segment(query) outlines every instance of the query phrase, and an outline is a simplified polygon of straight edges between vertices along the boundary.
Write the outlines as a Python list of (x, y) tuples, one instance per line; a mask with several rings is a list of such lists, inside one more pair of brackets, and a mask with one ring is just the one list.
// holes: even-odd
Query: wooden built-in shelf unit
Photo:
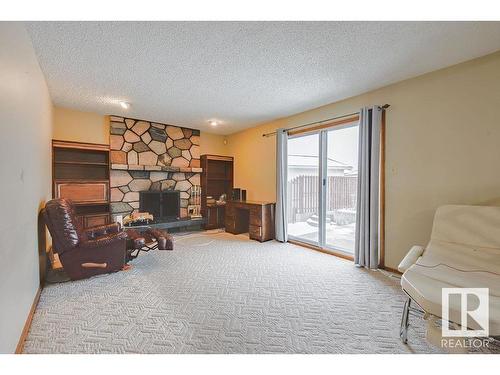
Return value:
[(233, 187), (233, 157), (206, 154), (201, 156), (201, 166), (203, 170), (201, 177), (201, 213), (206, 219), (205, 229), (214, 229), (224, 227), (225, 215), (224, 206), (214, 205), (207, 204), (207, 196), (211, 196), (217, 201), (222, 194), (226, 194), (228, 200), (230, 199)]
[(53, 140), (52, 145), (53, 169), (53, 198), (69, 198), (76, 204), (76, 214), (83, 227), (87, 227), (108, 224), (110, 220), (109, 149), (109, 145)]

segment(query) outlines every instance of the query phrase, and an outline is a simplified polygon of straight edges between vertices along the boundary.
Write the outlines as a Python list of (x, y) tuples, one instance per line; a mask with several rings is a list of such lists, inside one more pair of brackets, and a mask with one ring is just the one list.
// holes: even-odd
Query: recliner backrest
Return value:
[(63, 252), (67, 249), (76, 247), (80, 243), (82, 230), (75, 214), (74, 207), (71, 201), (66, 199), (54, 199), (46, 203), (45, 208), (45, 217), (47, 226), (53, 239), (55, 252)]

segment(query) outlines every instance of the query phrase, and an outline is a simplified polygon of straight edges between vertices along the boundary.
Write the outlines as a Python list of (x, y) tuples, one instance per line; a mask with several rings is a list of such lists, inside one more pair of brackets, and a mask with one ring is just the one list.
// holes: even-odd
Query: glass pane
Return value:
[(326, 200), (326, 214), (325, 245), (340, 250), (350, 253), (354, 253), (354, 247), (356, 212), (356, 203), (358, 171), (358, 123), (348, 126), (331, 130), (327, 134), (327, 167)]
[(288, 207), (288, 235), (311, 242), (318, 243), (319, 234), (319, 203), (318, 199), (319, 177), (319, 134), (312, 134), (294, 138), (288, 140), (288, 195), (287, 199)]

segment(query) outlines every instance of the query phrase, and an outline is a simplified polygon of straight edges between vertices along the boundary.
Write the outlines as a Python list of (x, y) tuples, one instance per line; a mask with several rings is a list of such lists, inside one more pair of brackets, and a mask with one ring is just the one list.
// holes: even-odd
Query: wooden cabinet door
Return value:
[(107, 203), (109, 195), (109, 181), (95, 182), (77, 182), (55, 181), (55, 198), (65, 198), (70, 199), (77, 203)]
[(224, 206), (222, 206), (217, 208), (217, 228), (223, 228), (225, 225), (225, 210)]
[(225, 226), (225, 231), (229, 233), (236, 234), (236, 230), (234, 218), (230, 217), (226, 217)]
[(218, 221), (218, 217), (217, 208), (215, 207), (207, 207), (207, 216), (206, 229), (213, 229), (217, 228)]
[(214, 229), (221, 228), (225, 226), (225, 213), (224, 206), (215, 206), (211, 207), (207, 207), (206, 212), (206, 217), (207, 221), (205, 227), (207, 229)]
[(109, 215), (107, 214), (98, 214), (94, 215), (88, 215), (84, 216), (84, 227), (87, 228), (97, 226), (105, 225), (109, 223)]

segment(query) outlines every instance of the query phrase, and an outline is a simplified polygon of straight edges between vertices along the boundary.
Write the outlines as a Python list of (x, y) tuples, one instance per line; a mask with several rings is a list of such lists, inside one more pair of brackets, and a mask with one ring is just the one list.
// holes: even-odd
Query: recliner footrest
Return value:
[(164, 231), (156, 229), (150, 228), (145, 232), (148, 234), (152, 237), (156, 239), (158, 246), (158, 250), (173, 250), (173, 240), (171, 235)]

